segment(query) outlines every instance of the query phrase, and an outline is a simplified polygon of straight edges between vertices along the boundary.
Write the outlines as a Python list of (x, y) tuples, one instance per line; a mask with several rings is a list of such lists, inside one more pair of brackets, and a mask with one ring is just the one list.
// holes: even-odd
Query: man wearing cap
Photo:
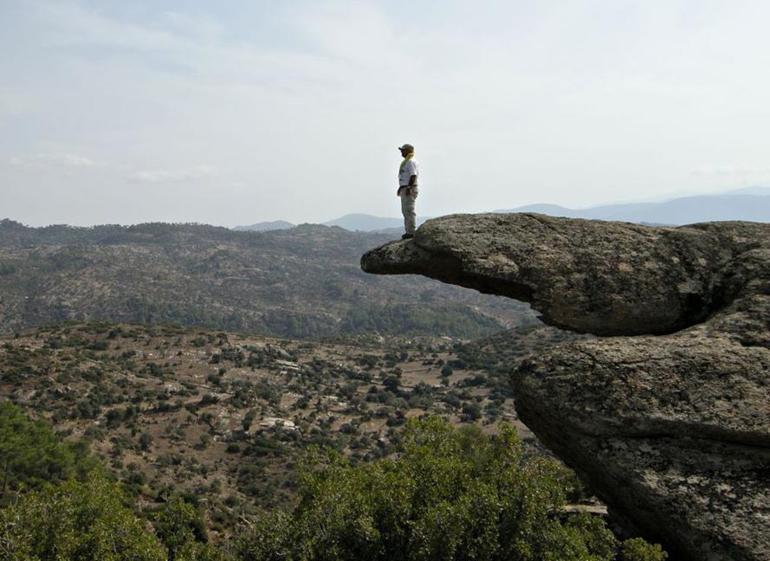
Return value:
[(401, 239), (413, 238), (416, 225), (415, 203), (418, 193), (418, 177), (419, 173), (417, 163), (414, 159), (414, 147), (409, 144), (403, 144), (399, 149), (404, 160), (400, 164), (398, 176), (399, 185), (397, 193), (401, 200), (402, 213), (404, 218), (405, 232)]

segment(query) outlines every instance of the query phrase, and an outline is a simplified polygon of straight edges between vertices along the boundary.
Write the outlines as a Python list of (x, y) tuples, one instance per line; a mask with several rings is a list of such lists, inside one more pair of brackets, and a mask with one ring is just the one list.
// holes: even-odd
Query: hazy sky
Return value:
[(30, 1), (0, 0), (0, 215), (33, 225), (190, 221), (232, 225), (268, 220), (325, 221), (353, 211), (396, 217), (400, 209), (394, 193), (399, 143), (415, 143), (423, 175), (417, 213), (430, 215), (491, 210), (541, 201), (574, 206), (770, 184), (770, 2), (733, 0), (475, 1), (279, 1)]

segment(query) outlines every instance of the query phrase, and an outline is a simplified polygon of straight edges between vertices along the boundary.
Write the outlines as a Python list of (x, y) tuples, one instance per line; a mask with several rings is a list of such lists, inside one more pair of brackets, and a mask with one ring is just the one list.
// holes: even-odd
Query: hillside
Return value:
[(130, 227), (111, 225), (83, 228), (64, 226), (29, 228), (8, 219), (0, 222), (0, 333), (10, 333), (34, 326), (69, 320), (95, 320), (144, 323), (168, 322), (289, 337), (328, 337), (365, 332), (440, 335), (470, 338), (482, 336), (522, 322), (532, 322), (533, 316), (526, 306), (497, 297), (484, 295), (416, 277), (402, 278), (379, 278), (361, 273), (358, 263), (361, 252), (389, 240), (387, 234), (351, 233), (340, 228), (312, 225), (267, 232), (241, 232), (205, 225), (144, 224)]
[[(320, 344), (166, 326), (153, 327), (121, 324), (75, 324), (44, 328), (13, 338), (0, 339), (0, 401), (8, 399), (36, 417), (51, 420), (59, 432), (71, 440), (86, 439), (117, 476), (148, 501), (159, 501), (174, 491), (205, 497), (210, 519), (231, 522), (241, 513), (253, 511), (255, 505), (269, 506), (295, 501), (293, 463), (310, 444), (332, 447), (360, 462), (390, 455), (405, 419), (427, 413), (443, 414), (454, 424), (469, 422), (481, 424), (486, 432), (494, 432), (497, 420), (513, 420), (528, 443), (537, 446), (528, 429), (516, 421), (509, 384), (490, 380), (483, 371), (461, 358), (445, 340), (426, 338), (411, 340), (393, 338), (382, 344)], [(518, 341), (523, 353), (551, 337), (541, 335), (538, 328), (507, 336)], [(212, 524), (223, 532), (227, 524)]]

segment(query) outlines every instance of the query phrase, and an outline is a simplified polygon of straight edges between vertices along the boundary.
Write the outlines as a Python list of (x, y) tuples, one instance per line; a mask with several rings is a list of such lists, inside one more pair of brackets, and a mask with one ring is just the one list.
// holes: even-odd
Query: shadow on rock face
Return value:
[(738, 222), (709, 223), (676, 228), (656, 228), (630, 224), (555, 218), (529, 214), (453, 215), (425, 222), (412, 240), (387, 244), (362, 256), (362, 269), (377, 274), (420, 274), (455, 284), (530, 302), (548, 324), (607, 337), (566, 344), (524, 362), (513, 379), (519, 415), (544, 443), (587, 479), (612, 509), (685, 560), (770, 560), (770, 225)]

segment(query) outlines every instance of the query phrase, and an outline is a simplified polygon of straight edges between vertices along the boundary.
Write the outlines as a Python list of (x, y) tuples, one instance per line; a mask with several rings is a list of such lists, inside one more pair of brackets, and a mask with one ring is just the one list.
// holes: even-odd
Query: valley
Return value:
[[(296, 465), (311, 447), (334, 449), (359, 463), (393, 455), (402, 428), (408, 418), (437, 413), (457, 425), (476, 424), (493, 434), (499, 421), (513, 423), (532, 453), (546, 453), (517, 418), (505, 372), (520, 358), (542, 345), (563, 339), (567, 334), (545, 327), (526, 328), (472, 344), (441, 337), (393, 337), (386, 339), (363, 336), (332, 342), (302, 341), (168, 325), (150, 326), (93, 322), (60, 324), (0, 340), (0, 397), (16, 404), (34, 417), (50, 420), (59, 434), (72, 441), (83, 440), (136, 495), (152, 505), (180, 492), (202, 502), (213, 533), (225, 533), (240, 517), (255, 513), (255, 509), (292, 505), (296, 499)], [(494, 343), (502, 339), (519, 341), (509, 364), (488, 364), (491, 357), (498, 356)]]

